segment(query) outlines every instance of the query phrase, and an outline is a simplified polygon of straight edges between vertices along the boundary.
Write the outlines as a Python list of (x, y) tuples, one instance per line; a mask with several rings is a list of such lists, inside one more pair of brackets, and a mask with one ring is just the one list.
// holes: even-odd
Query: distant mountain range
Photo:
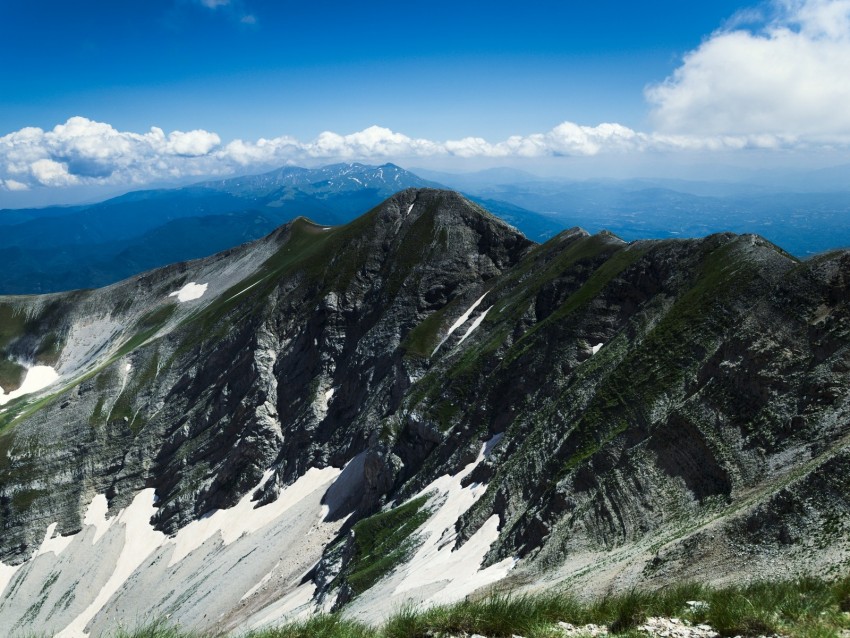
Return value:
[[(3, 255), (3, 276), (0, 280), (0, 294), (32, 294), (104, 286), (137, 273), (174, 262), (203, 257), (264, 236), (282, 224), (301, 215), (326, 226), (345, 223), (402, 189), (434, 186), (438, 185), (390, 163), (376, 167), (356, 163), (331, 165), (316, 169), (285, 167), (264, 174), (205, 182), (177, 189), (135, 191), (94, 205), (0, 211), (0, 249)], [(556, 221), (514, 205), (487, 198), (486, 206), (534, 240), (545, 240), (563, 228)]]
[(816, 171), (781, 184), (742, 183), (661, 179), (606, 180), (601, 179), (578, 181), (543, 179), (517, 170), (497, 169), (460, 175), (423, 170), (421, 174), (480, 200), (504, 202), (540, 213), (563, 227), (581, 226), (591, 232), (608, 230), (627, 240), (650, 238), (701, 237), (714, 232), (758, 233), (801, 258), (829, 250), (850, 246), (850, 181), (841, 189), (836, 187), (836, 182), (823, 179), (822, 174), (836, 175), (848, 173), (847, 167), (837, 167), (828, 171)]
[(702, 237), (714, 232), (758, 233), (800, 258), (850, 245), (850, 191), (804, 192), (807, 183), (814, 189), (824, 182), (813, 172), (810, 182), (788, 182), (788, 188), (800, 191), (786, 194), (766, 185), (643, 179), (574, 181), (543, 179), (522, 171), (504, 168), (459, 175), (418, 169), (414, 173), (392, 164), (375, 166), (347, 162), (318, 168), (285, 167), (267, 173), (199, 183), (181, 188), (138, 191), (92, 205), (0, 211), (0, 250), (3, 256), (3, 276), (0, 280), (0, 294), (33, 294), (103, 286), (168, 263), (203, 257), (259, 238), (300, 215), (323, 225), (341, 225), (405, 188), (452, 187), (536, 241), (544, 241), (566, 228), (578, 226), (592, 232), (608, 230), (625, 239)]

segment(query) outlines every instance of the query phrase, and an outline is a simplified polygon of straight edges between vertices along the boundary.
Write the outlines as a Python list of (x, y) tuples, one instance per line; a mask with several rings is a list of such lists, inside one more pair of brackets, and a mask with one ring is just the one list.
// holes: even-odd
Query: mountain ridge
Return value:
[[(133, 192), (92, 205), (25, 211), (0, 211), (0, 222), (4, 229), (0, 241), (6, 260), (6, 277), (0, 285), (0, 294), (31, 294), (73, 289), (101, 287), (153, 267), (205, 256), (263, 236), (287, 221), (303, 214), (323, 224), (344, 224), (403, 188), (438, 186), (394, 165), (371, 166), (357, 163), (332, 165), (316, 169), (283, 167), (267, 173), (199, 183), (177, 189), (163, 189)], [(494, 210), (538, 239), (554, 234), (561, 227), (542, 216), (512, 205), (491, 201)]]
[[(537, 245), (469, 200), (448, 191), (414, 189), (400, 192), (346, 226), (329, 228), (298, 218), (257, 242), (209, 258), (152, 271), (104, 289), (30, 298), (0, 298), (0, 313), (27, 319), (0, 333), (0, 358), (50, 356), (66, 384), (0, 407), (0, 560), (17, 566), (0, 598), (0, 619), (9, 627), (65, 627), (93, 601), (75, 584), (82, 575), (103, 584), (107, 575), (93, 572), (85, 540), (97, 537), (90, 504), (102, 502), (111, 517), (139, 512), (139, 529), (158, 543), (86, 622), (90, 632), (104, 630), (109, 616), (169, 613), (190, 627), (210, 628), (208, 592), (218, 591), (217, 628), (235, 629), (288, 616), (293, 598), (373, 622), (409, 597), (425, 603), (464, 595), (486, 585), (528, 587), (570, 581), (596, 592), (699, 576), (719, 583), (735, 569), (743, 576), (775, 570), (840, 569), (849, 559), (847, 478), (850, 353), (850, 253), (844, 250), (802, 263), (758, 236), (723, 233), (702, 238), (624, 242), (610, 233), (589, 234), (575, 227)], [(230, 511), (247, 521), (277, 511), (275, 522), (230, 541), (224, 528), (199, 546), (187, 540), (203, 520), (212, 525)], [(306, 579), (304, 562), (241, 561), (264, 543), (285, 557), (296, 550), (313, 562)], [(111, 526), (104, 537), (105, 564), (119, 559), (127, 541)], [(358, 544), (356, 531), (387, 529), (387, 546), (369, 549)], [(297, 508), (306, 528), (297, 528), (282, 506)], [(61, 537), (72, 549), (51, 552)]]

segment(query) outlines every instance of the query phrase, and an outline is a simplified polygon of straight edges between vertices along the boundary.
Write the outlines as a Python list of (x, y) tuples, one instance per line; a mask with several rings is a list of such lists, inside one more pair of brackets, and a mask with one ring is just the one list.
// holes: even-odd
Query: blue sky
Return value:
[(659, 170), (709, 154), (711, 163), (771, 161), (791, 165), (843, 161), (850, 131), (845, 98), (850, 97), (850, 0), (772, 0), (758, 4), (735, 2), (443, 2), (275, 2), (255, 0), (180, 0), (59, 2), (7, 0), (0, 4), (0, 53), (4, 62), (0, 108), (0, 205), (29, 191), (86, 186), (137, 187), (150, 183), (253, 170), (284, 163), (316, 164), (343, 158), (459, 169), (496, 164), (557, 171), (562, 158), (583, 158), (598, 166), (648, 163)]
[(266, 2), (251, 0), (214, 7), (186, 0), (49, 2), (8, 0), (0, 5), (0, 47), (3, 59), (16, 61), (3, 70), (5, 91), (0, 110), (0, 131), (5, 133), (27, 126), (51, 127), (78, 114), (123, 129), (144, 131), (154, 124), (167, 130), (205, 128), (228, 138), (288, 134), (310, 138), (327, 129), (348, 133), (376, 124), (417, 136), (441, 138), (474, 135), (498, 138), (547, 129), (567, 119), (591, 124), (610, 120), (640, 126), (646, 115), (643, 86), (668, 76), (682, 56), (737, 11), (741, 3), (514, 2)]

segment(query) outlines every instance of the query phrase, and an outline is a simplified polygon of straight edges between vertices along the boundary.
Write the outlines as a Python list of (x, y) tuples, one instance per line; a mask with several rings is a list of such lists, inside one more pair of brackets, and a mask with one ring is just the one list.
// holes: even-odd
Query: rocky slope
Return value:
[(850, 314), (850, 252), (836, 252), (802, 263), (757, 236), (713, 235), (703, 239), (625, 242), (612, 235), (570, 230), (539, 246), (453, 192), (405, 190), (346, 226), (322, 227), (299, 218), (260, 241), (205, 259), (160, 269), (97, 291), (0, 299), (0, 385), (7, 395), (26, 384), (36, 365), (61, 375), (48, 389), (11, 400), (0, 411), (0, 624), (21, 631), (34, 628), (66, 636), (97, 635), (117, 620), (165, 616), (197, 629), (255, 627), (322, 606), (374, 621), (405, 601), (441, 602), (465, 596), (484, 586), (532, 588), (567, 582), (594, 591), (694, 577), (715, 581), (775, 571), (846, 569), (848, 558)]

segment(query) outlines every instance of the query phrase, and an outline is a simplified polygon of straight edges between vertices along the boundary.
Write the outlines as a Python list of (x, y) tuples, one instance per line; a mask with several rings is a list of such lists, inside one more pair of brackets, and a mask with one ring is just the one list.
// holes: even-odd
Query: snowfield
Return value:
[(427, 507), (432, 509), (431, 515), (418, 532), (423, 541), (413, 557), (355, 600), (343, 611), (343, 615), (369, 623), (377, 624), (406, 604), (431, 605), (457, 601), (474, 591), (504, 578), (517, 564), (516, 558), (509, 558), (482, 569), (483, 559), (499, 535), (499, 520), (497, 515), (491, 516), (474, 535), (459, 547), (455, 549), (456, 536), (455, 525), (459, 518), (483, 496), (487, 489), (486, 485), (474, 483), (464, 487), (462, 482), (491, 452), (502, 439), (501, 433), (483, 444), (477, 458), (457, 474), (440, 476), (410, 500), (426, 495), (430, 496)]
[[(169, 537), (151, 526), (158, 499), (153, 489), (141, 490), (127, 507), (110, 516), (106, 495), (95, 494), (87, 509), (80, 532), (58, 537), (55, 523), (48, 527), (43, 542), (26, 563), (13, 567), (0, 564), (0, 626), (11, 629), (36, 626), (58, 638), (88, 638), (113, 631), (116, 619), (167, 618), (185, 628), (228, 631), (270, 626), (330, 608), (334, 596), (320, 605), (315, 599), (315, 585), (304, 576), (318, 563), (326, 546), (339, 535), (346, 518), (332, 515), (342, 504), (362, 489), (364, 455), (360, 454), (344, 468), (312, 468), (282, 491), (276, 501), (257, 508), (252, 495), (275, 476), (271, 470), (232, 508), (212, 511)], [(414, 498), (428, 494), (429, 518), (416, 533), (422, 541), (412, 557), (346, 608), (345, 614), (377, 623), (403, 603), (430, 604), (454, 601), (504, 577), (517, 563), (509, 558), (482, 570), (482, 561), (499, 534), (499, 518), (494, 515), (465, 543), (456, 549), (455, 522), (486, 492), (487, 485), (461, 483), (501, 440), (499, 434), (482, 446), (477, 458), (457, 474), (439, 477)]]
[(452, 334), (466, 322), (475, 310), (482, 302), (489, 292), (486, 292), (471, 305), (450, 327), (445, 336), (436, 346), (431, 355), (433, 357), (440, 348), (449, 338)]
[[(50, 526), (39, 549), (24, 564), (14, 567), (0, 564), (0, 626), (14, 630), (29, 611), (29, 624), (60, 638), (84, 638), (113, 631), (116, 617), (128, 620), (169, 616), (186, 627), (241, 626), (249, 615), (263, 612), (268, 622), (278, 622), (291, 611), (286, 605), (265, 609), (294, 592), (304, 574), (318, 561), (326, 544), (335, 537), (345, 520), (325, 523), (322, 498), (343, 470), (335, 468), (311, 469), (293, 484), (282, 490), (277, 500), (260, 508), (252, 501), (253, 489), (231, 509), (213, 511), (169, 537), (153, 528), (150, 522), (156, 511), (154, 489), (140, 491), (128, 507), (109, 517), (106, 497), (100, 493), (91, 500), (79, 533), (64, 537), (54, 537), (56, 524)], [(272, 477), (267, 471), (257, 489)], [(32, 605), (40, 600), (37, 610)]]
[(10, 401), (19, 397), (37, 392), (53, 384), (60, 379), (60, 376), (53, 367), (44, 365), (36, 365), (28, 369), (24, 380), (21, 386), (17, 389), (7, 394), (0, 387), (0, 406), (4, 405)]
[(199, 284), (193, 282), (189, 282), (179, 290), (171, 293), (167, 296), (172, 297), (177, 297), (178, 302), (182, 303), (198, 299), (202, 297), (208, 288), (209, 283)]

